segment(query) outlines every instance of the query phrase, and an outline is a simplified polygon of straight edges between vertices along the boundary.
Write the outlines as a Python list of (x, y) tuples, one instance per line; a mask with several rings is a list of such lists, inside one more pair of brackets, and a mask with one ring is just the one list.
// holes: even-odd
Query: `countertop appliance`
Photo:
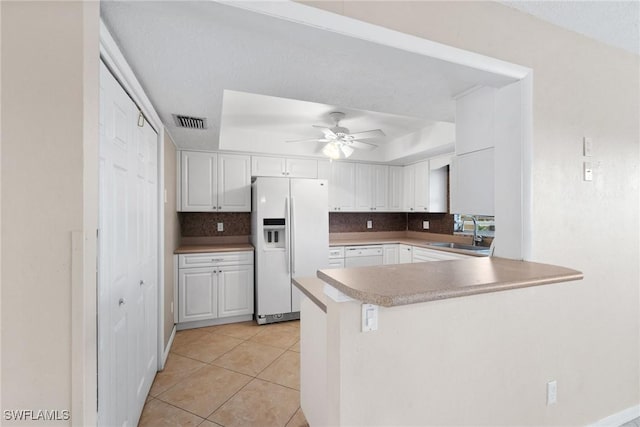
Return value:
[(329, 264), (328, 197), (328, 184), (326, 180), (270, 177), (257, 177), (252, 185), (252, 242), (255, 248), (255, 288), (256, 320), (258, 324), (262, 324), (294, 319), (298, 319), (300, 314), (300, 292), (291, 282), (292, 277), (316, 276), (317, 270), (327, 268)]
[(345, 267), (347, 268), (354, 267), (383, 265), (383, 248), (379, 244), (374, 246), (347, 246), (345, 249)]

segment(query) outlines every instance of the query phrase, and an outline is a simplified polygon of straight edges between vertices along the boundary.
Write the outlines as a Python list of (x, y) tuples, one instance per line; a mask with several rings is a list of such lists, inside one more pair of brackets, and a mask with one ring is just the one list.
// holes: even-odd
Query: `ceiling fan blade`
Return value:
[(337, 138), (337, 136), (329, 127), (317, 125), (312, 125), (312, 127), (322, 129), (323, 134), (324, 132), (325, 137), (335, 139)]
[(366, 142), (360, 141), (353, 141), (347, 145), (353, 148), (360, 149), (368, 151), (374, 150), (379, 147), (378, 146), (378, 145)]
[(383, 131), (379, 129), (374, 129), (376, 130), (371, 130), (355, 133), (353, 133), (349, 135), (349, 139), (354, 140), (367, 139), (386, 136), (384, 132)]
[(315, 142), (329, 142), (330, 140), (322, 138), (309, 138), (311, 139), (292, 140), (284, 141), (287, 143), (296, 143)]

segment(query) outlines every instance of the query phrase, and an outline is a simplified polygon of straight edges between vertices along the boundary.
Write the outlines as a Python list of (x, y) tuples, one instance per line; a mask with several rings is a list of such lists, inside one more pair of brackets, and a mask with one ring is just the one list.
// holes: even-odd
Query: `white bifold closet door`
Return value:
[(136, 106), (105, 66), (101, 62), (100, 88), (99, 214), (98, 307), (98, 423), (104, 426), (136, 426), (157, 369), (158, 283), (158, 149), (157, 134), (145, 120), (139, 127), (139, 113)]

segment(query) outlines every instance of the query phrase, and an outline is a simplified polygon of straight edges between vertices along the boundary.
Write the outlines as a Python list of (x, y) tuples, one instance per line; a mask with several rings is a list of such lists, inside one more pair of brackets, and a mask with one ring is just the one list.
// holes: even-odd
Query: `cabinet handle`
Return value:
[(213, 206), (212, 209), (215, 210), (218, 208), (215, 206)]
[(224, 261), (224, 259), (211, 259), (212, 262), (219, 262)]
[(218, 206), (218, 209), (221, 210), (221, 206)]
[(118, 304), (119, 302), (119, 306), (121, 306), (125, 304), (126, 303), (124, 298), (120, 298)]
[(140, 286), (144, 285), (144, 280), (140, 280), (139, 283)]

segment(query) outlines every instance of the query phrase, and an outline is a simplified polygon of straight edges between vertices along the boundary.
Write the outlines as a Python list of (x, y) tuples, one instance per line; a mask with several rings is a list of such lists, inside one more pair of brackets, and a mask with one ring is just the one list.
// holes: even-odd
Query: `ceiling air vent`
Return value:
[(206, 118), (202, 118), (186, 116), (182, 115), (175, 114), (173, 115), (176, 125), (179, 127), (193, 129), (206, 129), (207, 125)]

